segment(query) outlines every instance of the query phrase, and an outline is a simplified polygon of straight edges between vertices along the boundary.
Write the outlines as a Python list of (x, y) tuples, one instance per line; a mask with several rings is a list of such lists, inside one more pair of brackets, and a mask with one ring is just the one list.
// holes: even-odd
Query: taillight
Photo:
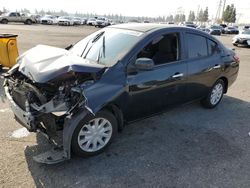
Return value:
[(240, 58), (236, 55), (233, 56), (233, 57), (235, 61), (235, 62), (240, 63)]

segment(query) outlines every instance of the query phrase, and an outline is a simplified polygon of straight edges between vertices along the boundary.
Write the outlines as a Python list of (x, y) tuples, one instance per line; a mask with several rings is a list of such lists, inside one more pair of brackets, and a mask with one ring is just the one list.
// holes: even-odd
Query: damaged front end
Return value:
[[(55, 146), (52, 150), (35, 157), (34, 158), (37, 162), (51, 164), (60, 162), (70, 158), (70, 140), (66, 139), (68, 133), (64, 133), (64, 131), (70, 132), (65, 127), (72, 117), (80, 111), (85, 113), (81, 113), (81, 116), (88, 115), (92, 113), (91, 109), (87, 105), (87, 100), (84, 94), (83, 88), (94, 83), (99, 79), (99, 75), (102, 71), (91, 73), (70, 71), (63, 74), (44, 83), (35, 82), (19, 71), (19, 64), (18, 64), (4, 75), (5, 79), (4, 84), (5, 93), (17, 121), (31, 132), (42, 132)], [(62, 132), (64, 136), (60, 136)]]

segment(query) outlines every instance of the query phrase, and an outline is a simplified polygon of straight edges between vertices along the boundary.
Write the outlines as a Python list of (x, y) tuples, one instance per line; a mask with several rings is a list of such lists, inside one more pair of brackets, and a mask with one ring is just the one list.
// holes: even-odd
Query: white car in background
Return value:
[(52, 15), (47, 15), (43, 16), (40, 20), (41, 25), (42, 24), (46, 24), (50, 25), (57, 24), (57, 17)]
[(95, 25), (96, 19), (95, 18), (91, 18), (87, 20), (87, 25)]
[(82, 18), (78, 17), (73, 17), (74, 26), (75, 25), (83, 25), (82, 22)]
[(58, 25), (71, 26), (75, 25), (74, 24), (74, 20), (73, 17), (67, 16), (62, 16), (58, 18)]
[(95, 27), (105, 27), (111, 25), (111, 24), (108, 18), (102, 17), (98, 17), (96, 20), (95, 25), (94, 23)]
[(234, 46), (242, 45), (245, 46), (250, 46), (250, 29), (245, 29), (247, 30), (243, 30), (240, 34), (236, 35), (233, 39), (233, 42), (232, 42)]

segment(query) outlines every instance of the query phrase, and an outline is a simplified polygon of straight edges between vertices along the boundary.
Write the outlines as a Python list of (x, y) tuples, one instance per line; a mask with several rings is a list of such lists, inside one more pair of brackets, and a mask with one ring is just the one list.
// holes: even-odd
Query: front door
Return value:
[(129, 121), (148, 116), (152, 115), (163, 110), (169, 106), (175, 105), (181, 103), (185, 101), (186, 86), (185, 86), (187, 71), (187, 66), (186, 61), (182, 61), (181, 58), (180, 53), (182, 45), (180, 38), (180, 33), (168, 33), (161, 36), (152, 41), (147, 45), (137, 54), (135, 59), (142, 58), (149, 58), (153, 60), (155, 64), (151, 70), (140, 70), (130, 65), (128, 69), (135, 69), (132, 71), (128, 71), (127, 80), (128, 94), (129, 96), (127, 112), (127, 117), (126, 117)]

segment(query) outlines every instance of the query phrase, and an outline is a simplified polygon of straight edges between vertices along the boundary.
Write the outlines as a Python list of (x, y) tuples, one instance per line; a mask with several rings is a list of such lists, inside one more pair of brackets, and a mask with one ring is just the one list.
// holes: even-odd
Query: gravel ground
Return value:
[[(55, 165), (44, 165), (33, 162), (32, 157), (48, 149), (49, 145), (46, 139), (41, 135), (31, 134), (23, 138), (15, 138), (11, 137), (12, 132), (23, 127), (14, 121), (12, 113), (3, 97), (0, 99), (0, 187), (116, 187), (193, 187), (250, 187), (250, 138), (248, 134), (250, 130), (250, 48), (237, 48), (236, 51), (241, 59), (239, 76), (235, 84), (231, 87), (219, 106), (212, 110), (202, 109), (198, 103), (190, 104), (173, 109), (163, 114), (128, 125), (109, 148), (103, 153), (97, 156), (89, 158), (81, 158), (75, 157), (69, 161)], [(18, 46), (21, 53), (38, 44), (46, 44), (60, 47), (64, 47), (79, 40), (96, 29), (92, 27), (83, 26), (79, 27), (66, 27), (34, 25), (30, 26), (16, 24), (18, 25), (0, 25), (1, 32), (18, 34)], [(222, 36), (218, 38), (227, 46), (231, 48), (231, 36)], [(0, 96), (4, 93), (0, 87)], [(0, 85), (4, 81), (0, 79)]]

